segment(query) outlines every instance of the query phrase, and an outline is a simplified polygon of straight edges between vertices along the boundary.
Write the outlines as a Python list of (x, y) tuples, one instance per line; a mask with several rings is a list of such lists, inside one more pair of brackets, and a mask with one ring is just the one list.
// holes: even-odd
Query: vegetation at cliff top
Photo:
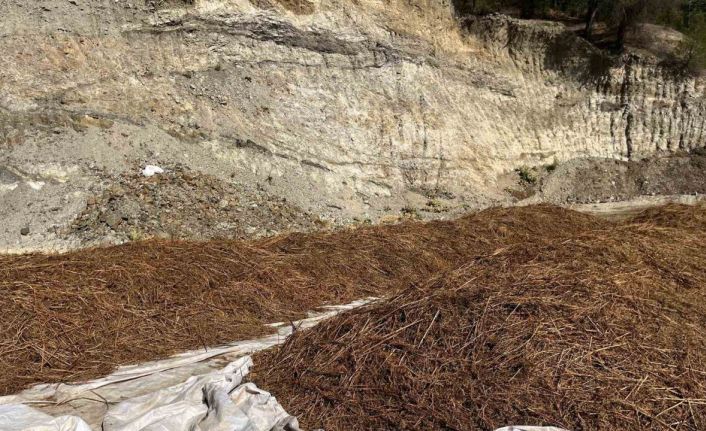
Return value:
[(680, 48), (680, 54), (686, 66), (706, 67), (706, 0), (454, 0), (455, 9), (460, 15), (473, 14), (485, 14), (499, 12), (517, 15), (524, 19), (537, 18), (573, 21), (581, 24), (582, 35), (593, 43), (620, 50), (624, 47), (628, 33), (642, 23), (648, 23), (660, 25), (680, 31), (687, 36)]

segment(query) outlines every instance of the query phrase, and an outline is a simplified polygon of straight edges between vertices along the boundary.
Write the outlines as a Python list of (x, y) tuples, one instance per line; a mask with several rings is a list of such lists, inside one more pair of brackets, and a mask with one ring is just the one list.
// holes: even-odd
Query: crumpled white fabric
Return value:
[(53, 417), (22, 404), (16, 404), (14, 405), (0, 405), (0, 430), (5, 431), (92, 431), (88, 425), (80, 418), (73, 416), (69, 416)]
[[(37, 403), (65, 404), (70, 401), (75, 408), (68, 410), (85, 417), (97, 430), (114, 431), (299, 431), (296, 419), (288, 414), (270, 394), (257, 388), (254, 384), (240, 384), (252, 365), (250, 356), (242, 356), (219, 371), (202, 373), (183, 381), (183, 371), (172, 375), (172, 371), (184, 370), (196, 374), (196, 365), (229, 355), (233, 358), (245, 353), (261, 350), (283, 342), (292, 331), (291, 323), (272, 325), (279, 328), (278, 334), (254, 340), (245, 340), (205, 352), (200, 351), (188, 352), (168, 359), (140, 365), (123, 367), (109, 376), (79, 385), (67, 385), (61, 384), (39, 385), (15, 395), (0, 397), (0, 431), (93, 431), (87, 423), (76, 415), (54, 417), (26, 405)], [(340, 312), (364, 305), (374, 299), (370, 298), (339, 306), (332, 306), (326, 311), (297, 322), (297, 327), (310, 328), (319, 322)], [(111, 406), (106, 413), (104, 403), (88, 402), (88, 406), (98, 405), (98, 409), (78, 409), (73, 404), (95, 392), (104, 401), (108, 399)], [(502, 428), (495, 431), (567, 431), (554, 427), (515, 426)], [(112, 403), (126, 398), (126, 392), (135, 394), (114, 405)]]
[[(326, 306), (301, 321), (273, 323), (269, 325), (277, 329), (277, 333), (254, 339), (237, 341), (218, 347), (205, 350), (201, 349), (182, 353), (162, 360), (120, 367), (108, 376), (79, 384), (54, 383), (50, 384), (39, 384), (16, 394), (0, 397), (0, 406), (12, 406), (13, 411), (19, 404), (37, 406), (33, 417), (48, 418), (40, 411), (49, 412), (59, 411), (63, 414), (82, 418), (89, 425), (89, 429), (102, 430), (105, 416), (122, 402), (162, 391), (180, 385), (192, 376), (202, 376), (213, 373), (213, 370), (222, 365), (224, 360), (234, 361), (246, 355), (283, 343), (295, 328), (302, 329), (310, 328), (327, 319), (347, 310), (358, 308), (375, 300), (375, 298), (366, 298), (347, 304)], [(275, 399), (262, 390), (255, 397), (253, 385), (230, 393), (233, 400), (248, 394), (248, 399), (264, 399), (269, 403), (276, 403)], [(0, 431), (9, 430), (12, 423), (13, 431), (19, 428), (24, 431), (23, 425), (29, 422), (9, 421), (0, 418)], [(267, 409), (265, 401), (256, 405)], [(203, 406), (196, 405), (199, 411), (203, 411)], [(166, 406), (162, 406), (162, 411), (167, 412)]]
[[(298, 421), (284, 410), (272, 395), (259, 389), (252, 383), (240, 384), (252, 366), (252, 360), (248, 355), (228, 364), (224, 369), (200, 376), (195, 376), (180, 384), (123, 401), (109, 409), (103, 420), (102, 431), (299, 431)], [(92, 431), (84, 421), (74, 415), (55, 418), (24, 405), (0, 405), (0, 431)]]
[(241, 385), (243, 377), (248, 374), (252, 361), (250, 357), (246, 356), (230, 364), (222, 370), (207, 375), (191, 377), (184, 383), (150, 394), (122, 402), (108, 411), (103, 423), (104, 431), (276, 431), (285, 429), (298, 430), (298, 424), (295, 418), (287, 414), (273, 396), (251, 384)]

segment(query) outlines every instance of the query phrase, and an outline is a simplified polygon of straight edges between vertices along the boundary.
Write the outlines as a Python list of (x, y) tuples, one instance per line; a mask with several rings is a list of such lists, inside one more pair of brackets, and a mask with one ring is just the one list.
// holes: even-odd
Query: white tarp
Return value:
[[(259, 389), (252, 383), (241, 384), (252, 365), (251, 357), (245, 356), (227, 365), (224, 369), (200, 376), (194, 376), (179, 384), (137, 397), (125, 400), (110, 408), (104, 418), (102, 426), (103, 431), (299, 431), (297, 420), (286, 412), (272, 395)], [(22, 404), (0, 405), (0, 430), (7, 431), (93, 431), (82, 419), (75, 416), (63, 416), (55, 418)]]
[[(241, 383), (254, 363), (248, 355), (228, 364), (224, 369), (202, 375), (190, 377), (182, 383), (122, 401), (108, 409), (101, 426), (102, 431), (299, 431), (297, 419), (287, 413), (272, 395), (258, 388), (252, 383)], [(53, 417), (22, 404), (0, 405), (0, 431), (93, 431), (81, 418), (74, 416)], [(516, 426), (502, 428), (495, 431), (566, 431), (555, 427)]]
[[(274, 397), (250, 383), (242, 384), (242, 379), (248, 372), (253, 363), (247, 354), (282, 343), (294, 328), (308, 328), (343, 311), (359, 307), (375, 299), (371, 298), (345, 305), (326, 307), (326, 310), (294, 324), (272, 324), (279, 329), (277, 334), (254, 340), (239, 341), (219, 348), (184, 353), (165, 360), (122, 367), (109, 376), (82, 384), (52, 384), (38, 385), (15, 395), (0, 397), (0, 431), (271, 431), (299, 431), (297, 420), (286, 413)], [(503, 428), (496, 431), (566, 431), (555, 427), (516, 426)]]
[(246, 356), (231, 363), (222, 370), (200, 376), (193, 376), (183, 383), (146, 395), (124, 401), (109, 410), (104, 419), (103, 431), (207, 431), (264, 431), (289, 429), (298, 430), (298, 424), (296, 419), (287, 414), (272, 395), (260, 390), (253, 384), (241, 384), (243, 377), (247, 375), (252, 364), (250, 357)]
[[(248, 356), (229, 365), (223, 370), (207, 376), (194, 377), (180, 385), (120, 403), (106, 415), (102, 431), (299, 431), (297, 420), (285, 412), (273, 396), (250, 383), (238, 385), (252, 363)], [(63, 416), (55, 418), (24, 405), (0, 405), (0, 430), (5, 431), (93, 431), (85, 422), (74, 416)], [(525, 426), (503, 427), (495, 431), (567, 431), (556, 427)]]
[[(194, 411), (206, 412), (203, 422), (194, 431), (217, 430), (236, 430), (253, 431), (263, 429), (291, 429), (296, 423), (282, 410), (275, 408), (276, 400), (267, 393), (250, 384), (238, 386), (244, 370), (251, 366), (250, 359), (245, 355), (283, 343), (295, 328), (302, 329), (309, 328), (341, 312), (362, 306), (375, 299), (369, 298), (344, 305), (328, 306), (300, 321), (272, 324), (278, 333), (257, 339), (239, 341), (221, 347), (183, 353), (164, 360), (121, 367), (109, 376), (79, 384), (40, 384), (14, 395), (0, 396), (0, 431), (116, 431), (121, 430), (168, 431), (185, 429), (158, 427), (156, 417), (169, 411), (193, 417)], [(119, 428), (138, 420), (150, 422), (147, 418), (153, 418), (151, 428)], [(125, 406), (136, 407), (140, 402), (140, 418), (120, 413)], [(218, 387), (236, 387), (227, 398)], [(175, 407), (175, 402), (189, 399), (191, 403), (188, 408), (183, 403)], [(210, 403), (203, 401), (205, 393), (209, 394)], [(205, 392), (198, 388), (205, 388), (209, 384), (214, 384)], [(271, 412), (271, 416), (263, 419), (264, 412)], [(232, 424), (242, 424), (244, 428), (231, 427)], [(170, 407), (168, 400), (174, 401)], [(44, 428), (35, 428), (41, 424)]]
[(17, 405), (0, 405), (0, 430), (5, 431), (92, 431), (88, 425), (81, 419), (74, 416), (61, 416), (55, 418), (25, 405), (19, 404)]

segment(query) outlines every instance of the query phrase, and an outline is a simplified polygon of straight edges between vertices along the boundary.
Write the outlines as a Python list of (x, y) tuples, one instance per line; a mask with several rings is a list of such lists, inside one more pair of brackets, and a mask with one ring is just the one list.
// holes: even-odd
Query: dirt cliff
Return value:
[(406, 208), (438, 203), (462, 209), (512, 202), (497, 178), (521, 166), (548, 165), (585, 156), (624, 159), (687, 151), (704, 145), (704, 79), (681, 75), (647, 55), (607, 56), (569, 33), (562, 25), (495, 16), (459, 22), (450, 3), (443, 0), (208, 0), (176, 1), (50, 0), (39, 2), (0, 0), (0, 48), (5, 62), (0, 74), (0, 215), (7, 221), (0, 231), (0, 248), (14, 250), (85, 245), (87, 238), (70, 227), (117, 178), (133, 177), (146, 163), (183, 169), (224, 182), (223, 191), (251, 187), (278, 202), (283, 198), (308, 221), (312, 214), (331, 224), (376, 220)]

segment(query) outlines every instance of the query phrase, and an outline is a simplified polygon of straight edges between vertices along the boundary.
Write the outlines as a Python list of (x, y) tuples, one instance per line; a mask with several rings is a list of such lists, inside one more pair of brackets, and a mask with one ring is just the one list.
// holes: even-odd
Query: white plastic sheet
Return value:
[[(81, 384), (41, 384), (14, 395), (0, 397), (0, 431), (113, 431), (120, 430), (171, 431), (185, 428), (171, 428), (167, 422), (157, 420), (161, 414), (163, 419), (173, 413), (194, 418), (205, 412), (202, 423), (193, 421), (188, 431), (223, 430), (258, 431), (262, 429), (283, 430), (296, 430), (296, 421), (275, 406), (276, 400), (267, 393), (250, 384), (237, 386), (252, 364), (246, 355), (281, 343), (291, 334), (294, 327), (302, 329), (309, 328), (341, 312), (362, 306), (375, 299), (369, 298), (344, 305), (329, 306), (301, 321), (272, 324), (277, 330), (276, 334), (257, 339), (240, 341), (216, 348), (183, 353), (164, 360), (122, 367), (108, 376)], [(232, 406), (219, 388), (235, 388), (229, 395)], [(131, 416), (124, 412), (127, 406), (136, 408)], [(271, 412), (271, 417), (263, 418), (265, 412)], [(232, 428), (233, 423), (246, 428)], [(215, 384), (204, 391), (208, 383)], [(137, 427), (142, 420), (143, 428)]]
[(496, 431), (568, 431), (563, 429), (550, 426), (509, 426), (511, 427), (506, 427), (495, 430)]
[[(179, 384), (121, 402), (110, 408), (103, 419), (102, 431), (299, 431), (297, 420), (286, 412), (272, 395), (259, 389), (252, 383), (241, 384), (252, 365), (251, 357), (246, 356), (227, 365), (224, 369), (200, 376), (194, 376)], [(93, 431), (83, 420), (75, 416), (63, 416), (55, 418), (22, 404), (0, 406), (0, 429), (4, 431)]]
[(243, 377), (247, 375), (252, 364), (251, 358), (247, 356), (231, 363), (222, 370), (201, 376), (195, 376), (180, 384), (149, 394), (122, 402), (108, 411), (103, 423), (104, 431), (259, 431), (298, 430), (297, 420), (286, 413), (273, 396), (266, 392), (260, 390), (253, 384), (241, 384)]
[[(297, 420), (288, 414), (270, 394), (250, 383), (242, 384), (242, 379), (253, 365), (248, 353), (264, 349), (283, 342), (292, 330), (292, 324), (272, 324), (278, 328), (278, 334), (254, 340), (241, 341), (206, 351), (187, 352), (165, 360), (121, 368), (109, 376), (79, 385), (56, 384), (39, 385), (15, 395), (0, 397), (0, 431), (274, 431), (299, 431)], [(359, 307), (374, 299), (370, 298), (345, 305), (331, 307), (294, 324), (297, 328), (308, 328), (343, 311)], [(567, 431), (554, 427), (515, 426), (502, 428), (495, 431)], [(223, 368), (224, 360), (232, 361)]]
[(0, 430), (5, 431), (92, 431), (90, 427), (81, 419), (74, 416), (61, 416), (55, 418), (22, 404), (15, 405), (0, 405)]

